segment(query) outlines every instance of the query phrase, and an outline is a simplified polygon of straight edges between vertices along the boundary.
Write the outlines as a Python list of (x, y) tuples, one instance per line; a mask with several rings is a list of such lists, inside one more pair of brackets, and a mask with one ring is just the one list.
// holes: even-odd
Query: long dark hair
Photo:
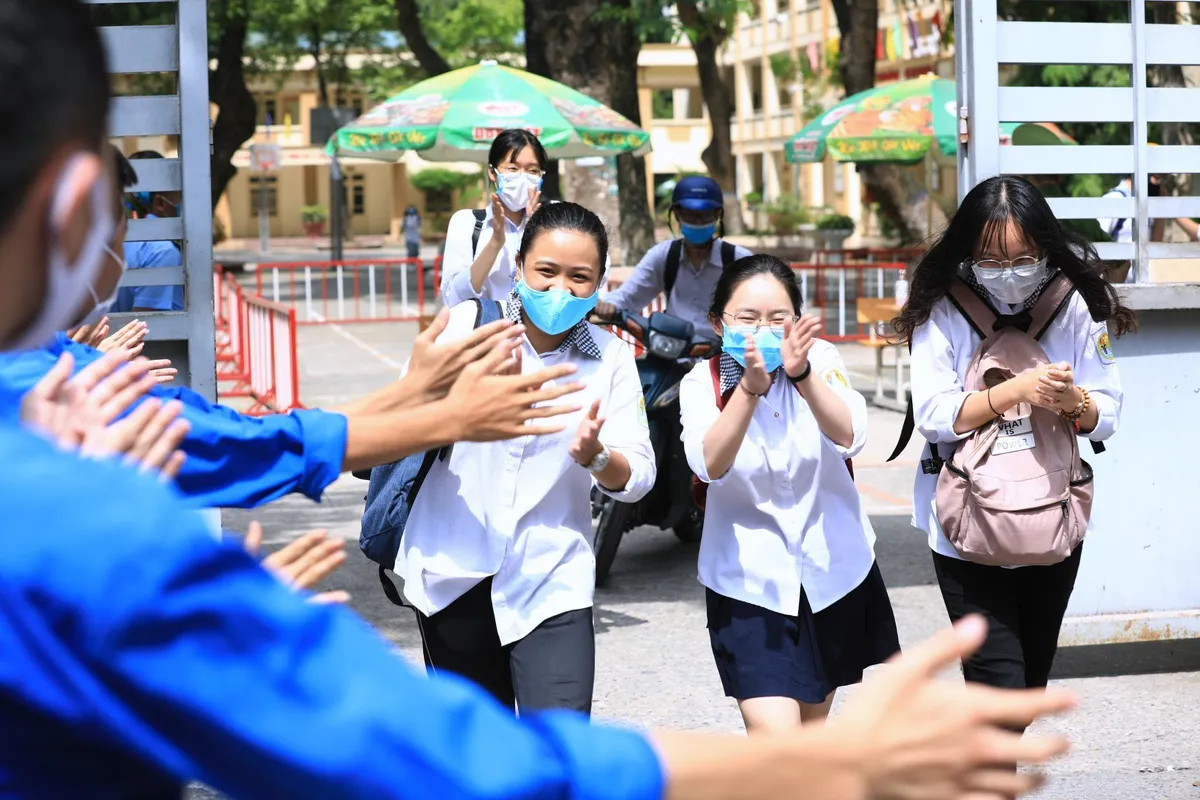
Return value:
[(583, 206), (570, 202), (556, 202), (543, 205), (530, 217), (523, 234), (519, 250), (519, 257), (523, 265), (526, 255), (538, 237), (544, 233), (556, 230), (566, 230), (581, 233), (590, 237), (596, 245), (599, 258), (599, 278), (603, 277), (608, 256), (609, 244), (607, 231), (603, 223), (597, 215)]
[(506, 129), (496, 136), (489, 150), (488, 165), (494, 170), (508, 158), (514, 157), (527, 147), (531, 147), (542, 171), (546, 169), (548, 159), (546, 151), (537, 136), (526, 129)]
[(943, 232), (912, 270), (909, 299), (892, 325), (903, 341), (911, 342), (914, 332), (929, 319), (934, 304), (947, 294), (961, 266), (973, 260), (974, 254), (992, 242), (1002, 240), (1009, 221), (1017, 225), (1028, 242), (1048, 258), (1048, 267), (1061, 271), (1079, 292), (1095, 322), (1107, 321), (1117, 336), (1136, 330), (1136, 314), (1122, 304), (1114, 288), (1101, 274), (1102, 263), (1093, 244), (1060, 223), (1037, 188), (1020, 176), (1002, 175), (982, 181), (969, 192)]
[(781, 283), (788, 295), (793, 307), (794, 312), (798, 317), (802, 312), (802, 296), (793, 271), (788, 264), (773, 256), (760, 254), (742, 257), (723, 270), (714, 292), (712, 305), (709, 314), (711, 320), (715, 323), (720, 323), (725, 309), (737, 287), (749, 279), (761, 275), (771, 276)]

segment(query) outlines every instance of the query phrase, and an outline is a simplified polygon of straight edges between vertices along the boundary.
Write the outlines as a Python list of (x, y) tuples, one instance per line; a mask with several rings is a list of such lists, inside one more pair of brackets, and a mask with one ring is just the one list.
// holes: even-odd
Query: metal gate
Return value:
[[(1149, 242), (1152, 218), (1200, 217), (1200, 197), (1146, 197), (1148, 174), (1200, 173), (1200, 146), (1147, 146), (1148, 124), (1160, 122), (1200, 122), (1200, 88), (1155, 88), (1147, 84), (1147, 65), (1200, 65), (1200, 25), (1146, 23), (1146, 8), (1162, 0), (1130, 0), (1128, 23), (1078, 23), (998, 20), (996, 0), (956, 0), (956, 67), (960, 129), (969, 143), (959, 148), (959, 197), (983, 179), (999, 174), (1107, 174), (1133, 177), (1134, 197), (1050, 199), (1050, 204), (1061, 219), (1126, 218), (1133, 226), (1133, 243), (1106, 243), (1098, 248), (1103, 259), (1132, 260), (1136, 284), (1119, 287), (1121, 296), (1140, 316), (1138, 333), (1113, 342), (1125, 392), (1121, 426), (1105, 454), (1093, 458), (1097, 477), (1093, 532), (1086, 543), (1081, 571), (1060, 641), (1066, 645), (1200, 637), (1200, 584), (1194, 573), (1200, 561), (1200, 538), (1195, 533), (1196, 463), (1200, 455), (1200, 432), (1192, 421), (1200, 417), (1200, 284), (1151, 284), (1150, 260), (1200, 257), (1200, 245)], [(1123, 122), (1132, 126), (1131, 143), (1117, 146), (1001, 147), (997, 133), (1000, 122)], [(1003, 64), (1113, 64), (1131, 67), (1131, 88), (1000, 87)]]
[[(182, 382), (212, 401), (216, 398), (212, 280), (212, 240), (207, 19), (206, 0), (174, 0), (175, 24), (101, 27), (111, 74), (175, 73), (177, 94), (114, 98), (109, 127), (112, 137), (155, 136), (178, 136), (178, 157), (137, 161), (138, 182), (133, 191), (182, 191), (183, 201), (180, 218), (130, 220), (127, 241), (177, 241), (181, 247), (182, 265), (128, 270), (121, 286), (184, 285), (184, 311), (139, 314), (149, 325), (147, 353), (172, 359)], [(132, 319), (132, 315), (112, 315), (114, 330)], [(85, 0), (96, 5), (126, 2), (130, 0)]]

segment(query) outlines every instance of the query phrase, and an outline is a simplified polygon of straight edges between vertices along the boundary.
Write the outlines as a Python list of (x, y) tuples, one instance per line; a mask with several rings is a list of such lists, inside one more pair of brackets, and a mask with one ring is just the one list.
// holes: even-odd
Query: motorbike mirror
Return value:
[(694, 342), (689, 352), (689, 357), (703, 358), (715, 355), (717, 349), (713, 343), (705, 341)]

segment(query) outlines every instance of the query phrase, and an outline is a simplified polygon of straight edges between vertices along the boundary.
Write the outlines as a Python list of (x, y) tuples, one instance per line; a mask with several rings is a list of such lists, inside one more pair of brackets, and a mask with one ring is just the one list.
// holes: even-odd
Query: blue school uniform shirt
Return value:
[(590, 725), (585, 717), (563, 712), (516, 717), (469, 682), (449, 676), (425, 679), (415, 674), (384, 638), (347, 608), (311, 604), (276, 581), (236, 544), (215, 542), (197, 514), (183, 507), (171, 488), (116, 462), (84, 461), (13, 425), (0, 423), (0, 667), (0, 798), (180, 798), (184, 783), (197, 779), (233, 797), (339, 800), (505, 800), (509, 798), (603, 798), (649, 800), (663, 793), (663, 773), (651, 746), (639, 733)]
[[(163, 285), (156, 286), (121, 287), (111, 310), (115, 313), (128, 313), (136, 309), (148, 309), (162, 311), (183, 311), (183, 285)], [(182, 265), (181, 251), (175, 243), (168, 241), (140, 241), (124, 243), (124, 258), (129, 270), (150, 267), (177, 267)], [(157, 218), (151, 214), (146, 218)]]
[[(297, 491), (318, 502), (325, 488), (341, 474), (346, 444), (348, 423), (342, 414), (313, 410), (297, 410), (287, 414), (250, 417), (211, 402), (185, 387), (154, 387), (149, 394), (164, 400), (179, 400), (183, 405), (181, 416), (191, 424), (182, 446), (187, 457), (175, 483), (188, 505), (197, 508), (252, 508)], [(0, 419), (14, 425), (19, 419), (21, 398), (51, 369), (64, 351), (73, 354), (75, 372), (102, 356), (99, 350), (74, 342), (62, 332), (45, 348), (20, 352), (0, 353)]]

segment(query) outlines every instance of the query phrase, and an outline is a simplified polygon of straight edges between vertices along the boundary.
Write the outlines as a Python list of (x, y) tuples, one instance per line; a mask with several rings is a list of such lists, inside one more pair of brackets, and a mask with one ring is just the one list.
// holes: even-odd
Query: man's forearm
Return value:
[(337, 412), (346, 416), (382, 414), (420, 406), (429, 400), (419, 393), (406, 390), (405, 379), (403, 377), (369, 394), (329, 410)]
[(652, 737), (661, 759), (666, 777), (665, 800), (751, 800), (797, 795), (828, 800), (867, 800), (867, 784), (865, 771), (857, 768), (854, 758), (859, 749), (851, 743), (838, 741), (828, 728), (815, 727), (787, 734), (752, 737), (737, 737), (667, 731), (656, 731)]
[(359, 414), (347, 417), (347, 437), (343, 471), (356, 471), (394, 462), (411, 455), (452, 444), (461, 437), (461, 427), (443, 401), (423, 405), (399, 413), (381, 414)]

